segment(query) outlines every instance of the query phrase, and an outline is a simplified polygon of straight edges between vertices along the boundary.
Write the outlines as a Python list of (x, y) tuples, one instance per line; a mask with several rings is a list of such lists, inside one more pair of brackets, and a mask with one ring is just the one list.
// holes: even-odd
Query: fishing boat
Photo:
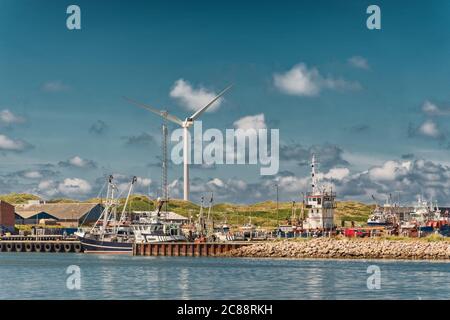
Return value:
[(414, 211), (410, 213), (410, 219), (411, 221), (419, 226), (421, 226), (425, 225), (427, 220), (431, 217), (432, 213), (430, 209), (430, 207), (427, 201), (425, 200), (420, 196), (419, 195), (417, 203), (414, 207)]
[(91, 229), (87, 231), (80, 228), (75, 234), (80, 242), (85, 253), (112, 253), (116, 254), (123, 253), (127, 254), (132, 252), (134, 237), (133, 233), (126, 220), (125, 212), (134, 184), (138, 178), (134, 177), (130, 184), (128, 194), (119, 220), (117, 216), (118, 199), (115, 198), (115, 192), (119, 190), (113, 181), (113, 176), (109, 175), (107, 183), (107, 195), (104, 209), (99, 218)]
[(369, 217), (367, 221), (368, 226), (383, 226), (387, 225), (387, 220), (383, 210), (382, 211), (378, 205), (377, 205), (370, 216)]
[[(395, 210), (399, 208), (399, 203), (393, 203), (391, 195), (389, 197), (383, 205), (377, 203), (374, 209), (371, 214), (368, 218), (367, 222), (368, 226), (387, 226), (394, 225), (397, 220), (397, 216)], [(372, 198), (376, 201), (378, 200), (372, 195)]]
[(222, 225), (215, 228), (214, 229), (214, 236), (215, 236), (217, 240), (224, 242), (229, 241), (234, 241), (235, 239), (235, 237), (226, 221)]
[(163, 220), (161, 216), (161, 210), (165, 202), (165, 201), (158, 197), (157, 203), (158, 203), (156, 212), (143, 213), (140, 215), (132, 222), (131, 227), (134, 234), (135, 242), (143, 243), (166, 242), (187, 241), (187, 238), (182, 234), (181, 223), (173, 223)]

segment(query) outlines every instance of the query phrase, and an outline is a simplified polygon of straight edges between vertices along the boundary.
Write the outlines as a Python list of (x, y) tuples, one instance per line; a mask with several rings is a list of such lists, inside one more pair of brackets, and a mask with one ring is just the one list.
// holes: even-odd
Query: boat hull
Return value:
[(133, 243), (124, 243), (108, 241), (104, 241), (95, 239), (91, 239), (83, 237), (78, 237), (81, 244), (85, 253), (94, 253), (117, 254), (131, 254), (133, 250)]
[(386, 222), (377, 222), (371, 221), (366, 223), (368, 224), (366, 225), (371, 226), (386, 226), (390, 224)]

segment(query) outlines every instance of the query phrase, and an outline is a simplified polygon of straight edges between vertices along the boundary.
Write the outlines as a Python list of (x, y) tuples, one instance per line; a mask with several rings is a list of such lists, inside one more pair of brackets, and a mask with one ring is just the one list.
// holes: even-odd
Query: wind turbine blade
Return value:
[(141, 103), (127, 97), (123, 97), (124, 99), (133, 104), (139, 107), (147, 110), (151, 112), (169, 120), (179, 125), (180, 125), (184, 124), (182, 120), (175, 116), (171, 115), (164, 111), (156, 109), (148, 105), (144, 104)]
[(165, 117), (169, 120), (172, 121), (172, 122), (182, 126), (183, 125), (183, 121), (177, 117), (167, 113), (166, 111)]
[(212, 100), (206, 105), (193, 114), (190, 118), (190, 119), (195, 120), (208, 108), (215, 102), (230, 89), (233, 85), (230, 85), (227, 87), (222, 91)]

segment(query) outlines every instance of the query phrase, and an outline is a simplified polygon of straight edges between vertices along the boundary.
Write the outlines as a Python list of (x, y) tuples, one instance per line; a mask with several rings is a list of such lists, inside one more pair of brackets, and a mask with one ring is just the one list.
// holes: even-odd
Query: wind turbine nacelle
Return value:
[(189, 118), (187, 118), (185, 119), (183, 127), (191, 127), (189, 126), (193, 125), (194, 121), (191, 117)]

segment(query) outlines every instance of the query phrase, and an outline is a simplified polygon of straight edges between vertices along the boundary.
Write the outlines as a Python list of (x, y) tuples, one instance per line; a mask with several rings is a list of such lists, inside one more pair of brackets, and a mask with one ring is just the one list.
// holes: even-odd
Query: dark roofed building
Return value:
[(96, 221), (100, 216), (103, 210), (103, 206), (98, 203), (34, 203), (22, 204), (15, 205), (16, 218), (17, 222), (22, 221), (23, 224), (36, 224), (40, 219), (54, 220), (59, 224), (65, 227), (76, 227), (83, 223), (88, 224)]

